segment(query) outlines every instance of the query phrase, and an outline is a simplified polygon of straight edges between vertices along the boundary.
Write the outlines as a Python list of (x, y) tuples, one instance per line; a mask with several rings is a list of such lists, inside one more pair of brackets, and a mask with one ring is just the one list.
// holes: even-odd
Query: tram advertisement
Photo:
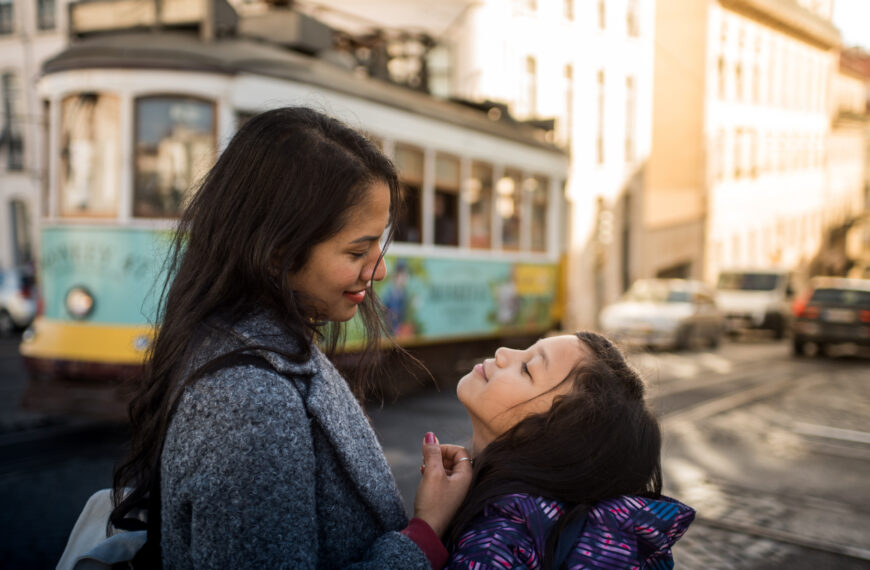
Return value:
[(160, 290), (157, 278), (167, 252), (171, 233), (145, 229), (115, 228), (49, 227), (42, 231), (41, 257), (39, 266), (45, 317), (55, 319), (69, 318), (63, 300), (72, 287), (85, 287), (95, 296), (90, 320), (103, 323), (136, 324), (153, 321)]
[(404, 342), (442, 340), (465, 337), (489, 336), (511, 332), (543, 330), (552, 324), (552, 309), (557, 288), (557, 266), (553, 264), (531, 264), (494, 260), (387, 256), (387, 279), (376, 286), (378, 293), (387, 309), (389, 322), (397, 339)]
[[(44, 309), (20, 350), (34, 366), (40, 362), (49, 367), (52, 361), (113, 363), (131, 365), (141, 362), (152, 339), (154, 321), (162, 283), (161, 275), (172, 234), (170, 230), (89, 226), (60, 226), (43, 228), (39, 268)], [(545, 331), (554, 324), (553, 312), (557, 307), (558, 264), (489, 259), (474, 256), (432, 257), (424, 255), (387, 255), (388, 276), (375, 286), (387, 310), (388, 322), (398, 343), (411, 345)], [(351, 323), (346, 348), (354, 350), (360, 338), (359, 322)]]

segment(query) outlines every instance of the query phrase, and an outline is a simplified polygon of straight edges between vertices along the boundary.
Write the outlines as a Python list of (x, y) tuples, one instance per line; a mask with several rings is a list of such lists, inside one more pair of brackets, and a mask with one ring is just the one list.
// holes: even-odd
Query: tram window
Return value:
[(434, 209), (434, 244), (443, 245), (458, 246), (458, 226), (459, 218), (458, 214), (460, 178), (459, 167), (459, 158), (440, 153), (436, 155)]
[(133, 214), (138, 217), (174, 217), (178, 216), (191, 188), (211, 167), (215, 159), (214, 107), (212, 103), (184, 97), (158, 97), (141, 98), (136, 101), (135, 169)]
[(493, 175), (492, 165), (482, 162), (472, 162), (472, 177), (468, 184), (466, 198), (469, 204), (470, 214), (470, 244), (471, 248), (486, 249), (491, 248), (491, 235)]
[(531, 193), (531, 249), (534, 251), (546, 251), (547, 247), (547, 230), (548, 194), (549, 182), (547, 178), (542, 176), (535, 176), (525, 180), (526, 189)]
[(118, 152), (120, 145), (120, 102), (117, 96), (94, 93), (82, 93), (66, 97), (61, 105), (60, 161), (59, 184), (60, 214), (67, 217), (84, 216), (108, 217), (117, 215), (118, 190), (120, 186), (121, 158)]
[(520, 231), (522, 214), (521, 173), (516, 170), (507, 168), (504, 177), (500, 179), (496, 185), (497, 200), (496, 205), (497, 212), (501, 221), (502, 248), (506, 250), (518, 250), (520, 246)]
[(422, 149), (398, 143), (395, 148), (395, 162), (399, 174), (402, 204), (402, 215), (395, 228), (395, 241), (421, 243), (422, 239), (422, 229), (421, 200), (423, 180), (423, 171), (424, 155)]
[(258, 113), (250, 111), (237, 110), (235, 114), (236, 120), (236, 129), (239, 130), (252, 118), (256, 116)]

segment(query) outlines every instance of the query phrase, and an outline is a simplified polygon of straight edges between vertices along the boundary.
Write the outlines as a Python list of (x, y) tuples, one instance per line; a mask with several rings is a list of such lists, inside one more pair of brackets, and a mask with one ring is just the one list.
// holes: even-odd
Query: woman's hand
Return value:
[(439, 536), (443, 536), (450, 522), (467, 494), (472, 479), (472, 469), (469, 452), (460, 445), (440, 445), (432, 432), (426, 434), (422, 448), (423, 456), (422, 478), (417, 491), (414, 506), (414, 516), (427, 522)]

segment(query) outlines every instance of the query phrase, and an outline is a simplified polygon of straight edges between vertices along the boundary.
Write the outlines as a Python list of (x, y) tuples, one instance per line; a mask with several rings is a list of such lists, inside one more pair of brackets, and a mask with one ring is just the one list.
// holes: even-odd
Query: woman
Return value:
[(672, 568), (671, 546), (684, 533), (694, 517), (694, 510), (661, 494), (660, 427), (644, 401), (644, 384), (609, 340), (590, 332), (543, 339), (525, 350), (497, 349), (495, 357), (479, 364), (459, 382), (456, 393), (470, 415), (473, 431), (474, 470), (471, 490), (448, 531), (451, 554), (447, 568)]
[(130, 407), (133, 436), (130, 455), (115, 473), (116, 506), (110, 520), (117, 528), (137, 528), (136, 509), (147, 508), (148, 543), (135, 560), (140, 566), (176, 568), (423, 568), (442, 565), (447, 553), (439, 539), (466, 492), (471, 474), (463, 448), (440, 445), (428, 433), (423, 448), (434, 472), (420, 483), (414, 517), (409, 524), (382, 450), (355, 396), (364, 393), (371, 374), (347, 383), (318, 347), (336, 348), (343, 323), (359, 312), (365, 326), (368, 357), (375, 353), (384, 324), (371, 285), (385, 276), (381, 238), (397, 211), (398, 182), (393, 166), (368, 139), (336, 120), (305, 108), (282, 108), (253, 117), (238, 131), (185, 209), (176, 234), (161, 305), (160, 329), (146, 364), (144, 380)]

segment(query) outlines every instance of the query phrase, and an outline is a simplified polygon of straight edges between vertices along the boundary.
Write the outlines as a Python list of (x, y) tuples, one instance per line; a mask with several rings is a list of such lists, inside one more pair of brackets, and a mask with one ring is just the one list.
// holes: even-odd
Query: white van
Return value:
[(792, 321), (791, 305), (794, 295), (793, 277), (788, 270), (776, 269), (734, 269), (721, 271), (717, 281), (717, 306), (725, 313), (727, 331), (734, 336), (742, 330), (753, 329), (771, 330), (776, 338), (783, 338), (790, 329)]

